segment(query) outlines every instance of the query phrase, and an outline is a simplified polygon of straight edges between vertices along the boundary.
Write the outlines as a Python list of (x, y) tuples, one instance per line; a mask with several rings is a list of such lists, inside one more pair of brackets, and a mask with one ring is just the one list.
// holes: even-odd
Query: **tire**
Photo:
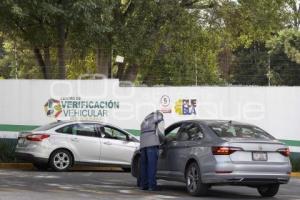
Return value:
[(131, 169), (131, 173), (133, 177), (138, 178), (139, 176), (140, 168), (139, 164), (140, 160), (140, 157), (138, 156), (133, 160)]
[(209, 187), (207, 184), (202, 183), (201, 176), (200, 168), (196, 162), (192, 162), (187, 168), (186, 173), (186, 188), (189, 194), (190, 194), (193, 196), (204, 196), (207, 194)]
[(140, 161), (140, 157), (138, 156), (136, 156), (133, 161), (132, 164), (131, 168), (131, 172), (132, 176), (136, 178), (136, 184), (139, 188), (141, 185), (140, 170), (140, 164), (139, 166)]
[(276, 195), (278, 193), (280, 185), (278, 184), (273, 184), (271, 185), (267, 185), (258, 187), (257, 189), (259, 193), (262, 197), (272, 197)]
[(48, 164), (44, 163), (33, 163), (33, 165), (37, 170), (41, 171), (45, 171), (49, 168)]
[(125, 168), (125, 167), (121, 169), (125, 172), (131, 172), (131, 168)]
[(51, 168), (55, 171), (59, 172), (68, 171), (72, 166), (73, 162), (73, 158), (70, 152), (66, 150), (62, 149), (60, 149), (55, 151), (51, 154), (49, 163)]

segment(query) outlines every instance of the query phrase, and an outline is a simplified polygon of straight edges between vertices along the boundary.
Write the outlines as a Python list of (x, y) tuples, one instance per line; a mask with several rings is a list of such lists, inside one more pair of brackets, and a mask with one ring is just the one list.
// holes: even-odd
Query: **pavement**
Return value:
[[(74, 165), (76, 166), (72, 167), (72, 170), (79, 171), (106, 171), (113, 172), (111, 171), (118, 172), (122, 172), (123, 170), (123, 169), (119, 167), (105, 166), (107, 167), (103, 166), (99, 167), (95, 166), (79, 165)], [(3, 169), (8, 169), (13, 170), (17, 169), (22, 170), (35, 170), (35, 167), (30, 163), (0, 163), (0, 170)]]
[[(185, 190), (185, 185), (181, 183), (162, 181), (158, 181), (163, 191), (155, 192), (141, 191), (135, 186), (136, 180), (132, 177), (130, 173), (118, 172), (88, 171), (74, 170), (70, 172), (64, 172), (60, 173), (54, 172), (44, 172), (32, 170), (12, 170), (2, 169), (0, 172), (0, 200), (7, 200), (11, 199), (18, 200), (53, 200), (57, 199), (64, 200), (77, 200), (82, 199), (86, 200), (103, 199), (115, 200), (134, 199), (152, 200), (185, 199), (205, 199), (209, 200), (230, 199), (262, 199), (255, 189), (246, 187), (226, 186), (212, 187), (207, 197), (195, 197), (189, 196)], [(279, 193), (274, 199), (281, 200), (300, 200), (300, 179), (296, 178), (292, 178), (289, 184), (281, 186)]]

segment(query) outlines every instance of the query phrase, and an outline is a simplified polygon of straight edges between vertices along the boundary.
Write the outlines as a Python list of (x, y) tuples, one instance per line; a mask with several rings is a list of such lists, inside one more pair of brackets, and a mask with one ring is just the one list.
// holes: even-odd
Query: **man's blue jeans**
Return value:
[(146, 147), (141, 149), (140, 168), (140, 185), (141, 189), (155, 189), (157, 185), (156, 179), (157, 165), (158, 157), (158, 153), (159, 149), (158, 146), (154, 146), (150, 147)]

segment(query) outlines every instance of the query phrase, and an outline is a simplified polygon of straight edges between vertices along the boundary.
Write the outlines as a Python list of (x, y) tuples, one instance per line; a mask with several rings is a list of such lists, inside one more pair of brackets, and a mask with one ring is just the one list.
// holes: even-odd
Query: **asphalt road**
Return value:
[[(161, 192), (153, 192), (141, 191), (135, 187), (135, 179), (128, 173), (118, 172), (120, 173), (110, 172), (87, 172), (77, 171), (61, 173), (51, 172), (47, 172), (12, 170), (0, 170), (0, 200), (53, 200), (57, 199), (62, 200), (73, 200), (82, 199), (86, 200), (103, 199), (107, 199), (111, 200), (118, 199), (141, 199), (145, 200), (186, 199), (205, 199), (209, 200), (218, 199), (261, 199), (256, 190), (252, 188), (227, 186), (213, 187), (207, 197), (191, 197), (186, 193), (184, 184), (172, 182), (159, 181), (159, 185), (163, 188)], [(274, 199), (295, 200), (300, 199), (300, 179), (292, 179), (290, 183), (282, 186), (279, 193)]]

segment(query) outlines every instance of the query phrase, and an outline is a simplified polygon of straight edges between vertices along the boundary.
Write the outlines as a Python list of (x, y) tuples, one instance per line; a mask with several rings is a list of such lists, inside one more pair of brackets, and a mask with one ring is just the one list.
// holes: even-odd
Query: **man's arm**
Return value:
[(164, 132), (165, 128), (164, 121), (162, 121), (158, 123), (157, 126), (157, 134), (159, 138), (160, 144), (162, 144), (164, 142), (165, 138)]

